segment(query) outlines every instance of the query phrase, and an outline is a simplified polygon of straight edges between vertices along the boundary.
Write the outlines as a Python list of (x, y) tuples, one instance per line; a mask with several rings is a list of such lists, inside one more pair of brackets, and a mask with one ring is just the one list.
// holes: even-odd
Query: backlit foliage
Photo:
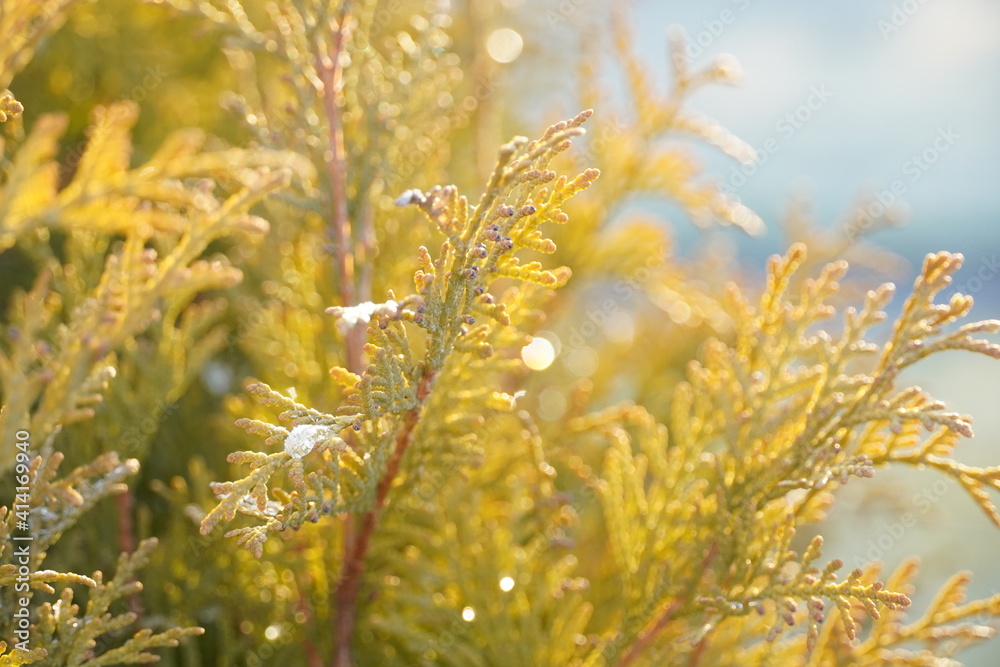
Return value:
[[(963, 259), (947, 252), (928, 255), (891, 331), (881, 330), (895, 288), (858, 289), (844, 256), (869, 266), (885, 262), (884, 250), (830, 243), (796, 212), (788, 252), (770, 259), (763, 287), (747, 286), (717, 245), (681, 259), (662, 220), (624, 209), (631, 197), (670, 201), (698, 226), (758, 236), (764, 221), (705, 175), (685, 142), (693, 137), (738, 160), (753, 160), (753, 148), (687, 107), (692, 91), (739, 80), (739, 66), (727, 56), (696, 68), (673, 38), (671, 89), (661, 94), (632, 52), (625, 14), (614, 12), (610, 40), (625, 81), (627, 108), (613, 110), (590, 61), (580, 62), (580, 109), (535, 137), (501, 141), (488, 131), (498, 101), (480, 50), (489, 3), (284, 1), (268, 3), (172, 0), (122, 4), (115, 20), (139, 27), (181, 20), (220, 45), (220, 59), (196, 63), (210, 80), (232, 81), (221, 102), (241, 126), (166, 130), (153, 146), (138, 141), (139, 99), (95, 106), (83, 141), (74, 147), (67, 115), (34, 113), (16, 78), (46, 38), (59, 56), (58, 26), (96, 31), (98, 8), (23, 0), (0, 5), (0, 119), (4, 133), (0, 210), (0, 260), (24, 269), (1, 293), (6, 302), (0, 333), (0, 469), (30, 476), (32, 650), (14, 648), (14, 618), (0, 618), (0, 665), (124, 665), (163, 658), (167, 664), (443, 665), (936, 665), (992, 634), (1000, 596), (966, 603), (967, 573), (955, 575), (923, 613), (909, 610), (915, 560), (880, 579), (879, 563), (848, 571), (841, 560), (823, 556), (822, 524), (840, 486), (852, 478), (864, 484), (890, 464), (931, 468), (954, 479), (997, 526), (1000, 468), (975, 468), (951, 457), (972, 422), (899, 377), (930, 354), (957, 349), (1000, 359), (1000, 320), (969, 322), (971, 296), (940, 300)], [(16, 512), (0, 506), (0, 603), (14, 609)], [(564, 365), (531, 372), (521, 356), (526, 344), (561, 331)], [(612, 336), (581, 334), (582, 322), (629, 310), (630, 329)], [(217, 103), (199, 93), (181, 101), (189, 111)], [(19, 456), (16, 433), (31, 432), (32, 456)], [(241, 133), (239, 149), (214, 137)], [(151, 108), (171, 108), (168, 94)]]

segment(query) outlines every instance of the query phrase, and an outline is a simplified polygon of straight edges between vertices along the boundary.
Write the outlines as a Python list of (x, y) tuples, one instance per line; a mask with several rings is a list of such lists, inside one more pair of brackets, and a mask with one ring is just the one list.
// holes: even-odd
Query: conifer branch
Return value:
[(351, 658), (351, 645), (358, 614), (357, 602), (365, 567), (365, 560), (378, 520), (378, 515), (384, 506), (389, 492), (399, 473), (402, 460), (413, 439), (425, 402), (430, 394), (434, 377), (432, 373), (421, 378), (417, 391), (418, 406), (407, 413), (397, 434), (394, 448), (386, 470), (379, 483), (376, 494), (375, 507), (361, 517), (357, 530), (348, 537), (342, 569), (335, 596), (336, 604), (335, 626), (336, 654), (332, 663), (334, 667), (349, 667), (353, 664)]
[[(303, 477), (303, 457), (318, 449), (333, 453), (317, 434), (300, 451), (291, 445), (294, 433), (253, 420), (242, 419), (237, 423), (249, 431), (267, 435), (269, 444), (283, 437), (286, 452), (266, 455), (247, 452), (230, 456), (231, 461), (249, 463), (256, 470), (243, 480), (214, 485), (221, 502), (201, 522), (205, 534), (220, 520), (232, 520), (238, 512), (264, 523), (228, 532), (260, 557), (267, 534), (297, 525), (305, 518), (333, 512), (359, 513), (358, 522), (345, 532), (345, 551), (335, 598), (336, 666), (348, 665), (366, 556), (390, 491), (399, 476), (438, 375), (458, 357), (472, 353), (484, 359), (493, 355), (489, 332), (507, 327), (511, 321), (504, 308), (487, 294), (488, 285), (501, 275), (552, 287), (564, 282), (569, 273), (545, 271), (537, 261), (521, 266), (512, 252), (539, 244), (538, 224), (547, 219), (566, 222), (558, 206), (593, 183), (599, 172), (590, 169), (571, 181), (546, 169), (550, 159), (567, 148), (591, 112), (585, 112), (570, 120), (553, 126), (538, 141), (516, 140), (501, 150), (497, 166), (478, 206), (471, 210), (453, 187), (433, 189), (428, 195), (412, 190), (397, 203), (417, 205), (448, 237), (436, 261), (421, 248), (421, 269), (416, 276), (418, 294), (396, 301), (392, 293), (387, 303), (332, 307), (327, 310), (349, 329), (367, 321), (370, 342), (365, 348), (372, 363), (359, 374), (340, 368), (333, 373), (345, 386), (347, 402), (338, 418), (311, 410), (258, 383), (253, 391), (265, 402), (286, 408), (281, 418), (291, 420), (297, 428), (340, 429), (349, 424), (360, 440), (354, 448), (338, 449), (326, 468)], [(269, 500), (268, 480), (281, 468), (287, 468), (294, 480), (310, 480), (315, 492), (299, 481), (296, 493), (275, 492), (282, 500)], [(402, 322), (411, 321), (429, 333), (424, 360), (416, 364)], [(490, 314), (496, 323), (468, 330), (478, 309)], [(350, 473), (361, 485), (353, 489), (342, 481), (341, 474)], [(392, 430), (386, 430), (379, 419), (391, 416)]]
[[(338, 272), (338, 284), (343, 307), (355, 306), (359, 301), (354, 267), (361, 266), (364, 271), (371, 271), (370, 263), (356, 245), (348, 205), (347, 182), (347, 164), (342, 116), (343, 60), (347, 42), (351, 37), (352, 16), (349, 3), (343, 3), (332, 32), (332, 43), (328, 53), (319, 52), (324, 47), (318, 39), (316, 46), (316, 71), (322, 84), (321, 94), (327, 121), (327, 155), (325, 161), (331, 208), (329, 230)], [(363, 328), (351, 325), (345, 334), (345, 367), (355, 373), (360, 370), (362, 363)], [(368, 296), (362, 295), (360, 301), (366, 301)]]
[[(181, 130), (153, 148), (139, 138), (132, 158), (135, 102), (95, 109), (83, 154), (62, 158), (68, 116), (20, 119), (10, 78), (61, 21), (71, 0), (0, 1), (0, 253), (23, 256), (32, 269), (0, 324), (0, 470), (18, 428), (44, 444), (38, 458), (13, 457), (30, 481), (32, 630), (43, 646), (31, 651), (0, 641), (0, 665), (150, 663), (156, 651), (201, 631), (161, 626), (162, 610), (240, 633), (216, 635), (208, 649), (229, 660), (250, 645), (266, 663), (499, 665), (938, 664), (993, 633), (988, 621), (1000, 616), (1000, 595), (967, 603), (968, 573), (953, 576), (923, 613), (907, 616), (917, 565), (910, 561), (889, 575), (826, 558), (816, 528), (846, 482), (865, 483), (888, 464), (928, 468), (957, 481), (989, 519), (1000, 526), (1000, 469), (958, 461), (955, 447), (972, 434), (972, 418), (902, 381), (904, 370), (943, 350), (964, 350), (1000, 359), (1000, 320), (966, 323), (973, 299), (959, 294), (938, 302), (963, 260), (950, 252), (928, 256), (887, 342), (878, 333), (895, 288), (882, 284), (851, 309), (847, 245), (892, 217), (853, 216), (847, 235), (817, 252), (798, 242), (770, 261), (760, 294), (736, 286), (727, 253), (673, 257), (669, 235), (621, 204), (635, 195), (668, 199), (700, 225), (718, 221), (752, 235), (764, 230), (762, 220), (702, 172), (678, 137), (707, 143), (748, 166), (758, 159), (751, 146), (687, 107), (693, 93), (707, 84), (737, 82), (740, 69), (729, 56), (694, 67), (683, 35), (670, 37), (671, 88), (662, 96), (634, 53), (623, 9), (588, 37), (612, 40), (632, 108), (600, 126), (574, 173), (558, 174), (551, 162), (581, 136), (589, 111), (552, 126), (534, 141), (518, 136), (502, 147), (473, 198), (464, 175), (478, 171), (458, 147), (473, 134), (480, 145), (491, 128), (475, 122), (495, 97), (483, 54), (466, 59), (469, 43), (489, 34), (489, 7), (475, 5), (472, 29), (437, 3), (292, 0), (257, 5), (240, 0), (159, 0), (218, 32), (237, 85), (224, 104), (245, 125), (247, 148), (221, 148), (201, 130)], [(124, 493), (169, 410), (180, 409), (179, 422), (213, 415), (192, 401), (172, 405), (200, 375), (217, 396), (243, 367), (259, 377), (223, 408), (255, 444), (236, 448), (208, 437), (170, 453), (192, 455), (185, 477), (150, 482), (172, 508), (151, 522), (139, 495), (135, 529), (165, 530), (158, 550), (147, 540), (123, 549), (114, 578), (39, 569), (46, 551), (103, 497)], [(5, 609), (24, 575), (11, 557), (16, 514), (0, 506), (0, 605)], [(145, 578), (158, 611), (139, 618), (137, 570), (152, 557)], [(597, 106), (608, 106), (592, 70), (575, 88)], [(119, 544), (133, 541), (130, 506), (119, 511)], [(219, 445), (230, 451), (231, 475), (209, 466)], [(86, 464), (60, 475), (61, 445)], [(206, 363), (227, 344), (240, 362)], [(80, 68), (61, 61), (50, 85)], [(571, 2), (544, 19), (567, 23)], [(194, 662), (207, 656), (194, 641), (185, 647)], [(611, 180), (581, 202), (600, 174)], [(202, 110), (201, 94), (193, 87), (184, 96)], [(571, 329), (582, 312), (593, 332)], [(189, 83), (180, 69), (170, 91)], [(224, 523), (225, 543), (208, 535)]]

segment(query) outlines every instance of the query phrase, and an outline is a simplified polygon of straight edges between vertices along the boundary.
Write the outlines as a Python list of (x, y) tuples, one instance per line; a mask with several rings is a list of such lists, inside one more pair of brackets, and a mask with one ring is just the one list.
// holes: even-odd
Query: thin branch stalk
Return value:
[(345, 537), (344, 563), (335, 596), (336, 607), (335, 628), (336, 655), (332, 667), (351, 667), (353, 663), (351, 657), (351, 642), (357, 622), (357, 601), (364, 572), (365, 560), (372, 536), (376, 529), (379, 513), (385, 505), (388, 494), (399, 471), (403, 457), (413, 439), (415, 429), (419, 422), (423, 404), (429, 395), (434, 373), (429, 371), (420, 381), (417, 391), (418, 405), (407, 413), (396, 437), (395, 447), (385, 473), (377, 486), (375, 507), (364, 515), (352, 534)]
[[(331, 215), (329, 234), (334, 249), (341, 303), (345, 306), (357, 305), (359, 296), (355, 284), (355, 266), (356, 260), (368, 264), (363, 247), (356, 247), (348, 207), (347, 180), (347, 159), (345, 147), (342, 114), (343, 65), (341, 56), (350, 37), (351, 15), (346, 9), (334, 34), (330, 53), (317, 56), (316, 68), (323, 85), (322, 94), (323, 105), (328, 124), (327, 151), (324, 157), (331, 200)], [(345, 365), (351, 372), (358, 372), (362, 367), (362, 350), (364, 343), (364, 326), (353, 326), (345, 336)]]

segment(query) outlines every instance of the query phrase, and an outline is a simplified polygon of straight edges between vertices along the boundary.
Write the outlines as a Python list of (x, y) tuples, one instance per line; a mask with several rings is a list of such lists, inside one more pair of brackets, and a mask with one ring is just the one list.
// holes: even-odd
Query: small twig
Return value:
[[(328, 124), (328, 151), (325, 162), (331, 199), (331, 215), (329, 234), (335, 253), (341, 302), (345, 306), (356, 305), (355, 262), (362, 259), (354, 246), (352, 224), (349, 217), (347, 189), (347, 164), (340, 97), (343, 85), (343, 68), (341, 55), (350, 36), (351, 15), (348, 7), (344, 12), (334, 33), (330, 54), (316, 54), (316, 69), (322, 84), (323, 105)], [(355, 373), (361, 368), (364, 327), (356, 325), (345, 334), (346, 368)]]
[[(115, 501), (118, 517), (118, 548), (120, 553), (133, 553), (137, 547), (133, 517), (133, 513), (135, 501), (134, 493), (130, 487), (127, 490), (116, 497)], [(127, 602), (130, 611), (136, 614), (137, 618), (141, 618), (143, 611), (141, 600), (138, 591), (128, 595)]]
[[(341, 57), (350, 36), (351, 17), (349, 3), (345, 3), (343, 12), (333, 35), (333, 41), (329, 53), (322, 53), (318, 47), (315, 56), (315, 67), (322, 86), (323, 108), (328, 121), (327, 153), (324, 160), (331, 200), (331, 218), (328, 232), (334, 249), (341, 303), (345, 306), (357, 305), (357, 293), (355, 287), (355, 262), (367, 263), (363, 246), (355, 247), (347, 200), (347, 164), (340, 96), (343, 84), (343, 67)], [(344, 551), (342, 576), (334, 595), (334, 635), (336, 646), (332, 665), (339, 667), (351, 667), (351, 640), (356, 622), (356, 603), (365, 554), (375, 518), (370, 513), (362, 519), (362, 525), (356, 527), (354, 517), (347, 517), (343, 525)], [(357, 323), (345, 333), (345, 367), (352, 372), (360, 372), (363, 366), (364, 327)], [(370, 230), (364, 229), (361, 235), (366, 238)]]
[(356, 263), (360, 271), (358, 282), (358, 297), (360, 301), (371, 301), (374, 270), (374, 258), (377, 248), (375, 231), (374, 214), (372, 208), (368, 202), (363, 202), (360, 215), (361, 225), (360, 237), (356, 252)]
[(633, 662), (648, 646), (669, 621), (676, 610), (681, 604), (680, 600), (674, 600), (654, 622), (640, 633), (638, 638), (629, 648), (625, 655), (618, 662), (619, 667), (625, 667)]
[(351, 667), (352, 663), (350, 647), (357, 619), (357, 602), (368, 548), (377, 523), (379, 513), (386, 503), (388, 493), (399, 471), (402, 460), (413, 439), (414, 432), (419, 421), (423, 404), (429, 395), (434, 373), (429, 373), (420, 380), (417, 391), (418, 405), (407, 413), (396, 437), (395, 447), (385, 473), (377, 486), (375, 507), (364, 515), (353, 533), (345, 538), (344, 564), (335, 595), (336, 608), (334, 633), (336, 644), (336, 653), (333, 667)]
[[(317, 634), (315, 616), (305, 598), (302, 594), (304, 587), (303, 583), (296, 576), (296, 588), (298, 593), (295, 604), (297, 611), (305, 615), (305, 623), (309, 629), (303, 640), (303, 646), (306, 656), (308, 667), (322, 667), (323, 663), (320, 654), (311, 638)], [(295, 545), (294, 550), (296, 558), (301, 558), (305, 546), (301, 541)]]
[(697, 667), (697, 666), (709, 643), (709, 638), (705, 637), (697, 644), (688, 663), (688, 667)]
[[(630, 646), (626, 653), (618, 662), (618, 667), (625, 667), (635, 660), (648, 648), (671, 619), (676, 611), (686, 603), (682, 604), (682, 600), (678, 599), (673, 601), (658, 617), (639, 633), (638, 638)], [(719, 551), (718, 543), (714, 541), (703, 559), (700, 567), (701, 571), (687, 595), (689, 600), (694, 597), (698, 586), (708, 571)], [(697, 663), (696, 657), (692, 665)], [(700, 652), (696, 650), (695, 656)]]

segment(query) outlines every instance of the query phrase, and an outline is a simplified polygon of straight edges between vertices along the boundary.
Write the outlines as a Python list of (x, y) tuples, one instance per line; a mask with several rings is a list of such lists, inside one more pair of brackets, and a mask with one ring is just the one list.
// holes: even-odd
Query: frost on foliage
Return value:
[[(494, 170), (478, 203), (474, 205), (453, 186), (435, 186), (425, 194), (412, 191), (402, 204), (417, 206), (445, 239), (436, 257), (425, 246), (417, 249), (416, 293), (397, 298), (391, 290), (385, 302), (328, 308), (344, 332), (361, 323), (368, 323), (367, 366), (359, 375), (339, 367), (330, 371), (346, 398), (334, 415), (308, 408), (258, 382), (250, 387), (264, 405), (284, 408), (278, 419), (293, 422), (292, 432), (268, 422), (243, 418), (236, 423), (248, 432), (265, 436), (265, 445), (284, 441), (284, 451), (277, 453), (239, 452), (230, 456), (230, 462), (249, 464), (252, 470), (245, 479), (213, 485), (221, 503), (202, 521), (203, 533), (241, 513), (254, 519), (256, 524), (228, 532), (259, 556), (268, 535), (335, 512), (370, 512), (386, 504), (389, 489), (418, 430), (438, 434), (440, 419), (463, 404), (447, 388), (461, 386), (460, 376), (474, 369), (484, 377), (506, 363), (493, 357), (497, 346), (518, 350), (524, 343), (514, 330), (508, 304), (489, 291), (496, 279), (510, 278), (524, 286), (514, 299), (563, 285), (571, 273), (564, 266), (548, 270), (538, 261), (522, 262), (517, 253), (527, 249), (551, 255), (556, 245), (540, 231), (544, 223), (565, 224), (569, 219), (560, 206), (595, 182), (600, 172), (590, 168), (571, 179), (548, 168), (551, 160), (569, 147), (591, 114), (590, 110), (552, 126), (535, 142), (520, 136), (500, 149)], [(473, 462), (481, 455), (468, 428), (483, 416), (469, 413), (468, 421), (451, 419), (446, 433), (436, 440), (435, 457)], [(287, 469), (292, 491), (268, 488), (273, 474)], [(406, 323), (424, 330), (427, 339), (412, 345)], [(480, 393), (491, 400), (500, 393), (487, 385)], [(321, 442), (323, 457), (304, 459)], [(345, 440), (325, 440), (348, 428)], [(264, 512), (277, 499), (281, 512)], [(486, 406), (481, 402), (471, 409), (481, 413)], [(443, 412), (437, 405), (442, 401), (450, 406)]]
[[(240, 341), (258, 372), (279, 383), (295, 368), (302, 397), (284, 396), (260, 382), (248, 389), (260, 406), (232, 403), (238, 426), (261, 440), (229, 457), (239, 480), (215, 484), (216, 506), (203, 519), (202, 532), (232, 521), (230, 535), (259, 558), (267, 548), (277, 571), (296, 575), (276, 589), (268, 613), (296, 620), (294, 641), (274, 643), (275, 659), (302, 662), (312, 639), (319, 651), (353, 645), (357, 664), (651, 664), (934, 664), (931, 655), (905, 655), (907, 636), (924, 642), (932, 656), (946, 655), (940, 637), (974, 640), (984, 629), (949, 627), (940, 613), (990, 613), (990, 607), (962, 606), (958, 584), (915, 625), (900, 624), (910, 590), (903, 577), (878, 582), (872, 568), (845, 572), (841, 562), (822, 558), (820, 538), (792, 546), (821, 516), (840, 483), (867, 480), (879, 466), (897, 462), (938, 467), (983, 496), (992, 490), (992, 471), (959, 467), (948, 455), (970, 423), (918, 390), (893, 388), (894, 372), (934, 342), (935, 311), (915, 315), (888, 347), (862, 336), (878, 319), (889, 288), (874, 290), (869, 303), (825, 328), (843, 265), (835, 264), (800, 289), (803, 258), (798, 248), (772, 263), (766, 295), (754, 300), (733, 288), (727, 303), (670, 261), (640, 291), (669, 287), (678, 302), (698, 300), (701, 320), (735, 322), (736, 328), (712, 327), (719, 340), (679, 331), (699, 347), (698, 358), (657, 417), (631, 405), (587, 416), (586, 381), (573, 386), (564, 423), (535, 419), (540, 386), (521, 398), (518, 351), (549, 310), (547, 302), (574, 270), (586, 279), (625, 276), (663, 240), (662, 228), (622, 228), (614, 218), (634, 195), (668, 197), (700, 223), (718, 220), (755, 235), (764, 229), (758, 216), (704, 178), (684, 147), (667, 140), (679, 133), (707, 141), (739, 160), (752, 161), (752, 150), (713, 121), (689, 113), (685, 99), (706, 82), (733, 82), (737, 71), (726, 58), (694, 70), (683, 61), (683, 40), (673, 44), (674, 87), (663, 101), (627, 58), (625, 79), (636, 103), (630, 128), (600, 127), (585, 163), (606, 162), (606, 183), (584, 202), (568, 200), (597, 179), (596, 169), (560, 177), (547, 162), (579, 135), (588, 113), (559, 124), (534, 143), (519, 137), (503, 148), (481, 198), (468, 198), (440, 176), (455, 137), (456, 82), (462, 66), (441, 26), (465, 21), (424, 6), (421, 16), (387, 15), (375, 1), (332, 3), (273, 3), (263, 11), (234, 2), (168, 2), (224, 28), (241, 92), (228, 100), (261, 146), (293, 146), (322, 166), (338, 132), (329, 113), (339, 114), (348, 175), (340, 194), (326, 184), (272, 197), (264, 205), (283, 212), (259, 268), (266, 307), (250, 306), (257, 338)], [(672, 336), (636, 337), (651, 370), (675, 380)], [(353, 264), (354, 280), (323, 246), (327, 212), (343, 206), (351, 230), (330, 250)], [(357, 613), (357, 633), (331, 637), (324, 615)], [(362, 356), (345, 352), (347, 335), (368, 338)], [(357, 605), (343, 604), (341, 584), (353, 575)], [(619, 363), (611, 383), (620, 392), (632, 369)], [(334, 515), (322, 528), (268, 537)], [(956, 347), (982, 348), (967, 329)], [(678, 277), (668, 285), (656, 285), (667, 271)], [(629, 40), (616, 29), (615, 38), (623, 52)]]
[(293, 428), (285, 440), (284, 445), (285, 452), (295, 459), (300, 459), (312, 452), (319, 442), (332, 439), (339, 440), (329, 427), (307, 424), (303, 424)]
[(349, 331), (355, 326), (361, 324), (367, 324), (373, 316), (393, 317), (397, 315), (400, 305), (395, 301), (390, 299), (384, 303), (365, 302), (354, 306), (346, 307), (335, 307), (328, 309), (329, 313), (338, 319), (338, 325), (342, 331)]

